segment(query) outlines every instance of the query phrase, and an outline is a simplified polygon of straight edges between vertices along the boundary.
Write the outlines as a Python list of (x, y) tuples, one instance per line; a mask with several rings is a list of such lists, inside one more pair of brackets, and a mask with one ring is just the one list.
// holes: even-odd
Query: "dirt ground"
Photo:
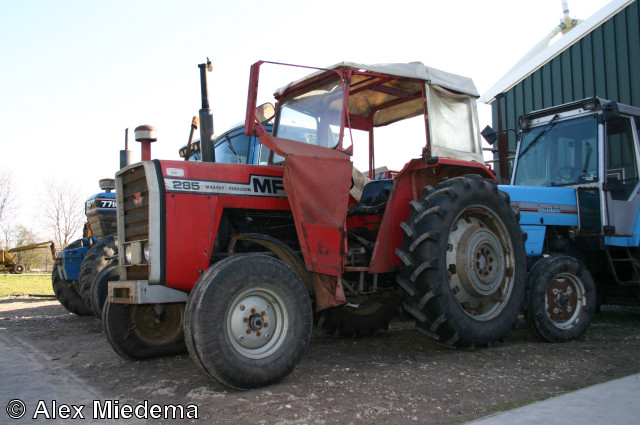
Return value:
[(342, 339), (315, 329), (308, 352), (297, 370), (283, 382), (266, 388), (244, 392), (229, 390), (200, 373), (187, 354), (139, 362), (123, 360), (112, 350), (103, 334), (100, 321), (94, 317), (80, 317), (69, 313), (54, 300), (24, 296), (0, 298), (0, 333), (7, 341), (28, 346), (42, 354), (48, 371), (71, 374), (101, 397), (135, 405), (146, 400), (150, 403), (194, 404), (198, 406), (198, 420), (183, 419), (182, 423), (321, 424), (457, 424), (587, 386), (640, 372), (640, 308), (606, 307), (581, 341), (562, 344), (550, 344), (537, 341), (523, 323), (511, 333), (508, 340), (491, 348), (474, 351), (456, 351), (441, 347), (413, 330), (412, 322), (399, 320), (392, 323), (391, 329), (376, 336), (362, 339)]

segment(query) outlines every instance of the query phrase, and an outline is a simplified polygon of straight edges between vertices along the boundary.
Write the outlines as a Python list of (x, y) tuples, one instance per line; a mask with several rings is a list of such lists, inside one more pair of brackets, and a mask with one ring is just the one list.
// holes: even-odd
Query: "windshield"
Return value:
[(523, 133), (514, 181), (514, 185), (543, 186), (561, 186), (598, 181), (597, 161), (598, 155), (597, 132), (597, 115), (591, 115), (586, 117), (555, 122), (526, 130)]
[(240, 133), (232, 137), (226, 136), (216, 142), (215, 155), (216, 162), (221, 163), (229, 163), (246, 164), (249, 153), (250, 137), (243, 134), (244, 133)]
[(338, 145), (343, 107), (343, 93), (340, 79), (335, 79), (284, 101), (280, 107), (275, 136), (301, 142), (330, 148), (334, 148)]

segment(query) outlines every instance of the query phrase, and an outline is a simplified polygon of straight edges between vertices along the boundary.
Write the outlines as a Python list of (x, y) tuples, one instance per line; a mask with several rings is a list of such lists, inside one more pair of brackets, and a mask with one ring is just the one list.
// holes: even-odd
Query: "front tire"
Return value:
[(104, 304), (102, 320), (107, 339), (117, 353), (124, 358), (131, 360), (138, 360), (184, 353), (186, 349), (183, 330), (184, 303), (127, 305), (107, 302)]
[(499, 191), (495, 182), (474, 175), (448, 179), (434, 187), (426, 187), (422, 199), (411, 202), (412, 210), (406, 223), (401, 225), (405, 235), (402, 247), (396, 251), (404, 266), (398, 280), (399, 285), (408, 293), (404, 308), (416, 318), (418, 330), (440, 343), (447, 346), (473, 349), (478, 346), (489, 346), (498, 340), (503, 340), (508, 332), (515, 324), (524, 299), (526, 264), (524, 238), (515, 213), (510, 207), (508, 194)]
[(297, 367), (309, 345), (312, 328), (312, 313), (310, 300), (306, 287), (296, 273), (282, 261), (262, 255), (244, 255), (229, 257), (210, 268), (198, 281), (187, 302), (185, 322), (187, 345), (190, 355), (199, 368), (226, 386), (238, 389), (250, 389), (273, 384), (285, 378)]
[(584, 335), (594, 316), (597, 306), (596, 292), (595, 285), (590, 273), (585, 265), (577, 259), (564, 255), (554, 255), (544, 258), (537, 262), (531, 270), (529, 276), (525, 312), (525, 318), (528, 325), (535, 335), (546, 342), (564, 342), (577, 339)]
[(25, 269), (25, 266), (21, 264), (17, 264), (13, 266), (12, 273), (16, 274), (20, 274), (24, 273)]

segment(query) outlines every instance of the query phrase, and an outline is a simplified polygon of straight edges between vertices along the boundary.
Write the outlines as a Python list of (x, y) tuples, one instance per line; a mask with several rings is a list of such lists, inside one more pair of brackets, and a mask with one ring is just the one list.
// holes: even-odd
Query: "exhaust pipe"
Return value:
[(124, 150), (120, 150), (120, 169), (122, 169), (133, 163), (133, 152), (130, 150), (128, 150), (128, 128), (126, 128), (125, 131), (125, 148)]
[(199, 112), (200, 130), (200, 149), (203, 162), (215, 162), (214, 132), (213, 117), (209, 103), (207, 79), (206, 72), (212, 72), (212, 66), (208, 57), (207, 59), (207, 63), (198, 65), (200, 71), (202, 107)]

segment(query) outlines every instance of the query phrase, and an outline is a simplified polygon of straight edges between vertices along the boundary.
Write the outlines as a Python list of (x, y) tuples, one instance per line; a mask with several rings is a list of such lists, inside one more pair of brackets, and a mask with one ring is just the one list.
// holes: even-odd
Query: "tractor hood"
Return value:
[(576, 192), (573, 187), (545, 187), (500, 185), (499, 190), (506, 192), (510, 195), (511, 207), (520, 213), (520, 224), (523, 231), (527, 233), (525, 249), (528, 256), (538, 256), (542, 254), (547, 226), (573, 226), (577, 227), (579, 223)]
[(574, 226), (578, 225), (577, 199), (575, 189), (571, 187), (545, 187), (523, 186), (514, 186), (500, 185), (499, 190), (509, 193), (511, 201), (512, 208), (520, 212), (521, 216), (520, 221), (520, 225), (551, 225)]

